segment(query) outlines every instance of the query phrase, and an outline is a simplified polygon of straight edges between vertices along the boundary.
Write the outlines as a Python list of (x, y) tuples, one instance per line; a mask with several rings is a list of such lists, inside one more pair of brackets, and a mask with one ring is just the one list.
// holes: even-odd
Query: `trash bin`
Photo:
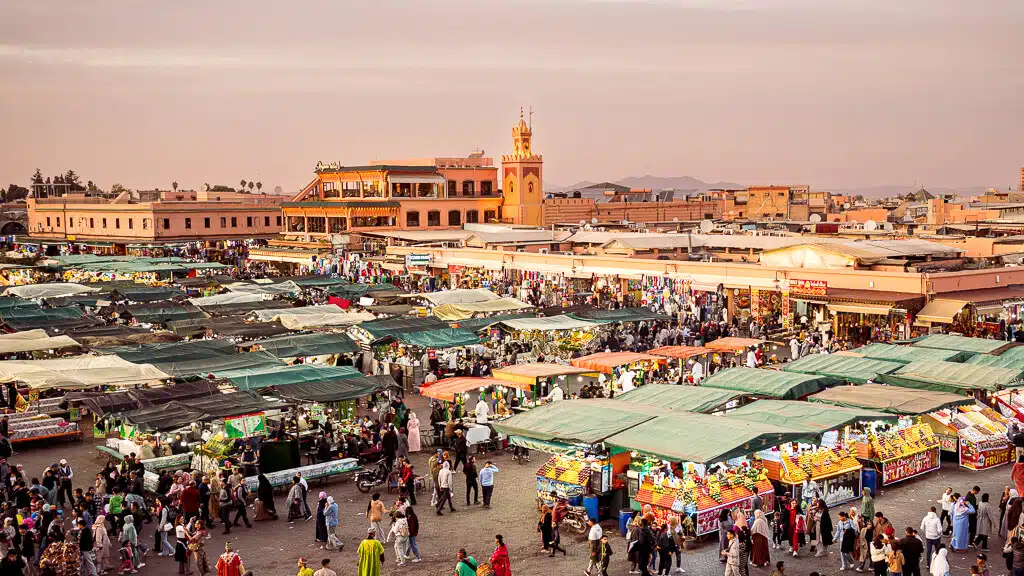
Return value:
[(631, 509), (625, 508), (627, 509), (621, 509), (619, 513), (619, 527), (620, 535), (624, 537), (627, 535), (629, 526), (636, 512)]
[(585, 496), (583, 499), (583, 505), (586, 510), (588, 517), (598, 521), (600, 520), (599, 514), (598, 497), (594, 496)]
[(569, 506), (579, 506), (583, 505), (583, 496), (572, 496), (567, 499)]
[(865, 467), (862, 471), (862, 484), (863, 488), (869, 488), (873, 496), (878, 491), (879, 475), (876, 469)]

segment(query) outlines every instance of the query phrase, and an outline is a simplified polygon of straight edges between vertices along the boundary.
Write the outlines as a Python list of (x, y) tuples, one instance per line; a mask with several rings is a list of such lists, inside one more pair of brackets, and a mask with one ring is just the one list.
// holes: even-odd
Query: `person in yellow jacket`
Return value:
[(306, 559), (300, 557), (297, 563), (298, 567), (298, 571), (297, 576), (313, 576), (314, 573), (312, 569), (308, 567)]

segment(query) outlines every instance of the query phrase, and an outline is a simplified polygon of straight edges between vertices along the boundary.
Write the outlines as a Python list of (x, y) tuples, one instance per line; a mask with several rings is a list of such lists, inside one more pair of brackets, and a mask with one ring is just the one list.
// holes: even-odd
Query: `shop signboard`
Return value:
[(758, 317), (759, 313), (759, 290), (752, 287), (750, 297), (750, 305), (749, 303), (750, 313), (751, 317)]
[(324, 406), (319, 404), (315, 404), (309, 407), (309, 416), (310, 420), (319, 421), (324, 418)]
[(791, 326), (791, 305), (789, 293), (788, 283), (783, 283), (781, 309), (782, 322), (783, 328), (788, 330)]
[(228, 438), (245, 438), (253, 436), (261, 436), (266, 435), (266, 418), (264, 412), (259, 412), (224, 419), (225, 425), (225, 429)]
[(961, 439), (960, 444), (960, 465), (971, 470), (983, 470), (1003, 465), (1010, 463), (1014, 452), (1013, 446), (1007, 445), (1000, 447), (987, 449), (983, 449), (978, 445), (971, 442), (966, 439)]
[(30, 389), (29, 392), (28, 401), (31, 405), (31, 403), (35, 403), (39, 401), (39, 389)]
[[(731, 510), (738, 507), (748, 512), (748, 516), (752, 517), (751, 506), (753, 495), (740, 500), (722, 504), (712, 508), (697, 511), (696, 531), (698, 536), (707, 534), (717, 532), (719, 527), (719, 517), (722, 509), (727, 509)], [(774, 505), (775, 494), (771, 490), (760, 494), (762, 501), (762, 510), (767, 514), (773, 513)]]
[(451, 274), (462, 274), (466, 271), (466, 266), (460, 265), (448, 264), (448, 272)]
[(945, 452), (958, 453), (958, 436), (954, 435), (936, 434), (937, 439), (938, 438), (941, 451)]
[(931, 449), (904, 457), (883, 462), (882, 481), (883, 486), (899, 482), (940, 468), (939, 447)]
[(429, 254), (407, 254), (405, 263), (407, 267), (427, 267), (431, 262), (433, 257)]
[(68, 422), (77, 422), (81, 420), (81, 408), (75, 407), (69, 407), (69, 413)]
[(816, 279), (789, 279), (789, 292), (793, 294), (816, 296), (825, 296), (827, 292), (827, 281)]

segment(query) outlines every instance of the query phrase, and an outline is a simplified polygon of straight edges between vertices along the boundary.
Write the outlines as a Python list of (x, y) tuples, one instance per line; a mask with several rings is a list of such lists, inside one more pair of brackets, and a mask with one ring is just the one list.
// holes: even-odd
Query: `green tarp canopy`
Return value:
[(18, 297), (10, 296), (0, 296), (0, 311), (9, 310), (7, 309), (30, 307), (39, 308), (39, 305), (32, 301)]
[(870, 380), (876, 379), (879, 375), (894, 372), (905, 365), (898, 362), (894, 362), (834, 354), (812, 354), (784, 365), (784, 371), (792, 373), (812, 374), (831, 377), (840, 380), (856, 383), (865, 383)]
[(220, 377), (230, 380), (235, 387), (241, 390), (252, 390), (275, 386), (281, 386), (300, 383), (310, 383), (340, 380), (363, 375), (355, 368), (350, 366), (329, 366), (310, 364), (300, 364), (291, 366), (262, 368), (246, 368), (222, 372)]
[(727, 418), (744, 420), (804, 431), (815, 436), (816, 443), (825, 432), (839, 429), (856, 422), (887, 421), (895, 422), (899, 418), (895, 414), (855, 407), (844, 407), (818, 403), (814, 404), (803, 401), (769, 400), (760, 400), (729, 412)]
[(1007, 387), (1018, 386), (1021, 371), (1012, 369), (941, 361), (920, 361), (909, 364), (892, 374), (885, 374), (878, 377), (881, 381), (892, 386), (959, 393), (980, 390), (991, 392)]
[(725, 389), (757, 396), (763, 396), (781, 399), (797, 399), (820, 390), (836, 381), (829, 377), (807, 375), (770, 370), (741, 367), (720, 370), (700, 383), (701, 387)]
[(879, 384), (867, 384), (860, 386), (840, 386), (831, 388), (810, 396), (808, 401), (845, 407), (866, 409), (900, 415), (921, 415), (956, 406), (974, 404), (974, 398), (952, 393), (887, 386)]
[(1015, 359), (1024, 360), (1024, 346), (1014, 346), (1007, 349), (1001, 353), (998, 357), (1006, 359)]
[(182, 290), (174, 288), (152, 287), (138, 285), (125, 288), (116, 288), (111, 292), (111, 296), (116, 299), (122, 299), (133, 302), (156, 302), (169, 300), (178, 297), (184, 297), (185, 293)]
[(516, 314), (512, 314), (498, 315), (481, 318), (473, 318), (452, 322), (460, 328), (474, 332), (484, 329), (507, 320), (513, 320), (527, 318), (537, 318), (537, 313), (520, 313)]
[(351, 281), (343, 278), (334, 278), (322, 276), (310, 276), (306, 277), (298, 277), (288, 278), (300, 287), (326, 287), (338, 285), (344, 285), (351, 284)]
[(33, 322), (44, 322), (52, 320), (65, 319), (80, 318), (85, 315), (82, 309), (76, 306), (71, 306), (55, 308), (43, 308), (36, 304), (31, 302), (32, 306), (9, 308), (0, 310), (0, 318), (6, 321), (13, 321), (25, 324)]
[(651, 311), (650, 309), (642, 307), (636, 307), (632, 308), (623, 308), (615, 310), (597, 309), (592, 309), (580, 311), (569, 314), (569, 316), (582, 320), (602, 322), (624, 322), (647, 321), (667, 321), (672, 319), (669, 316)]
[(293, 303), (283, 300), (261, 300), (261, 301), (225, 304), (211, 304), (199, 306), (206, 312), (214, 316), (223, 316), (246, 315), (253, 311), (266, 310), (282, 310), (291, 307)]
[(443, 329), (450, 328), (449, 324), (433, 316), (425, 317), (400, 317), (364, 322), (357, 326), (362, 329), (367, 331), (375, 341), (389, 336), (396, 337), (404, 333)]
[(993, 340), (960, 336), (947, 334), (931, 334), (912, 344), (916, 347), (934, 348), (938, 349), (980, 353), (991, 353), (998, 349), (1007, 345), (1007, 342), (1000, 340)]
[(743, 392), (725, 389), (680, 385), (656, 384), (647, 384), (615, 397), (616, 401), (638, 405), (659, 407), (705, 413), (711, 412), (740, 397), (745, 396)]
[(1005, 353), (998, 356), (987, 354), (978, 354), (967, 360), (965, 364), (988, 366), (1015, 369), (1024, 373), (1024, 356), (1013, 356), (1007, 357)]
[(482, 343), (481, 337), (467, 330), (452, 328), (444, 328), (441, 329), (398, 334), (393, 337), (406, 344), (426, 348), (436, 349), (473, 345)]
[(914, 361), (925, 360), (963, 361), (973, 355), (972, 353), (953, 350), (948, 350), (910, 346), (901, 346), (879, 343), (876, 343), (850, 350), (851, 353), (858, 354), (866, 358), (907, 364)]
[(140, 323), (159, 324), (171, 321), (202, 318), (209, 318), (208, 314), (191, 304), (175, 305), (167, 304), (159, 305), (132, 305), (125, 307), (125, 311)]
[(591, 399), (558, 401), (526, 411), (500, 422), (492, 422), (492, 426), (502, 434), (546, 442), (554, 442), (562, 444), (596, 444), (613, 435), (654, 418), (654, 412), (612, 400)]
[(280, 397), (298, 401), (324, 403), (351, 400), (367, 396), (385, 388), (398, 386), (392, 377), (387, 375), (380, 376), (361, 376), (340, 380), (321, 382), (295, 384), (277, 387), (277, 393)]
[(161, 363), (154, 363), (159, 369), (170, 375), (181, 378), (197, 376), (204, 377), (210, 374), (219, 377), (223, 374), (245, 369), (254, 370), (266, 370), (283, 368), (286, 364), (267, 352), (252, 352)]
[(613, 449), (630, 450), (671, 461), (689, 462), (710, 464), (770, 448), (784, 443), (799, 441), (809, 436), (806, 432), (763, 423), (710, 415), (683, 412), (657, 416), (605, 439), (605, 444)]
[(382, 283), (380, 284), (350, 284), (334, 285), (327, 289), (327, 293), (333, 296), (350, 300), (355, 300), (372, 292), (394, 291), (398, 289), (391, 283)]
[(342, 333), (314, 333), (277, 337), (253, 341), (249, 344), (258, 345), (264, 350), (278, 358), (287, 358), (350, 353), (359, 352), (359, 345), (346, 334)]
[(280, 402), (270, 401), (253, 392), (237, 392), (226, 394), (216, 394), (204, 397), (190, 399), (187, 403), (175, 401), (168, 402), (155, 407), (125, 412), (123, 418), (143, 431), (169, 431), (185, 427), (195, 422), (216, 420), (221, 418), (259, 412), (284, 407)]
[(114, 354), (129, 362), (138, 363), (159, 363), (180, 362), (237, 354), (236, 346), (232, 342), (225, 340), (198, 340), (190, 341), (146, 344), (105, 348), (102, 352)]

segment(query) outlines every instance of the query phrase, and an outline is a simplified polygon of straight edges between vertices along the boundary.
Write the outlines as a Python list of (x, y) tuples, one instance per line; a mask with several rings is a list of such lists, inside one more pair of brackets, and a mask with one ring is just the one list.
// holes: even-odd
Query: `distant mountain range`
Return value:
[[(708, 182), (689, 176), (667, 177), (645, 175), (622, 178), (611, 183), (633, 188), (690, 190), (701, 191), (712, 189), (743, 189), (746, 185), (726, 181)], [(877, 198), (908, 194), (919, 190), (922, 186), (876, 186), (841, 188), (820, 187), (812, 185), (813, 190), (826, 190), (834, 194), (861, 195), (866, 197)], [(999, 186), (981, 185), (970, 187), (946, 188), (935, 188), (924, 186), (928, 191), (936, 195), (976, 196), (991, 188), (1001, 189)], [(575, 190), (597, 184), (590, 181), (583, 181), (567, 186), (562, 186), (551, 183), (545, 183), (545, 190), (553, 192), (563, 192)]]

